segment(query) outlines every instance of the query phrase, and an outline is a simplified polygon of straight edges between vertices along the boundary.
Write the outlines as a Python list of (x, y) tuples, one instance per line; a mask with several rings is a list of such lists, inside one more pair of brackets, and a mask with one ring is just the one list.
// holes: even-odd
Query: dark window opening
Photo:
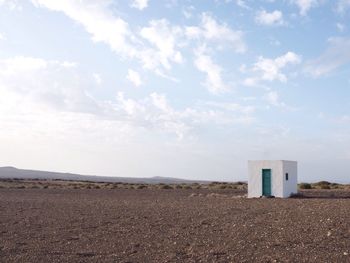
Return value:
[(288, 181), (289, 177), (288, 173), (285, 174), (286, 181)]

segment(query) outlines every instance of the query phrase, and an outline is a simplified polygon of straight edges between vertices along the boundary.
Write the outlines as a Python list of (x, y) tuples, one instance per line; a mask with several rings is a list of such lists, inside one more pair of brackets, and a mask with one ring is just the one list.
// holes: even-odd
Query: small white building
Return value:
[(248, 196), (249, 198), (265, 196), (272, 196), (277, 197), (286, 198), (290, 197), (293, 193), (297, 193), (297, 161), (273, 160), (256, 160), (254, 161), (248, 161), (249, 174), (248, 177)]

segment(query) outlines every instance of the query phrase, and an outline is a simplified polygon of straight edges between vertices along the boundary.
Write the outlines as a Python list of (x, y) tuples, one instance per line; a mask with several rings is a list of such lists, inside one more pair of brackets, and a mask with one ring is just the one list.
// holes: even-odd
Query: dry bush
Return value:
[(320, 186), (323, 185), (331, 185), (331, 183), (327, 181), (320, 181), (315, 184)]
[(314, 183), (313, 186), (314, 188), (321, 189), (331, 189), (332, 187), (332, 183), (331, 183), (327, 181), (319, 181), (321, 182)]
[(312, 185), (308, 183), (300, 183), (299, 186), (300, 189), (312, 189)]
[(164, 184), (160, 186), (160, 189), (172, 189), (174, 188), (169, 185)]
[(112, 184), (110, 188), (113, 189), (118, 189), (119, 187), (117, 183), (116, 184)]

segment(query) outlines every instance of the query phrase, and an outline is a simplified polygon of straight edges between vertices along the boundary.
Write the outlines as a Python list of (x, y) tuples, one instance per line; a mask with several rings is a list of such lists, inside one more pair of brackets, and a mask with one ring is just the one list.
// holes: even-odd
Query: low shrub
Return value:
[(321, 186), (324, 185), (331, 185), (331, 183), (327, 181), (320, 181), (315, 184)]
[(174, 188), (169, 185), (163, 184), (165, 185), (161, 185), (160, 188), (161, 189), (172, 189)]
[(307, 183), (301, 183), (299, 186), (300, 189), (312, 189), (312, 188), (311, 184)]

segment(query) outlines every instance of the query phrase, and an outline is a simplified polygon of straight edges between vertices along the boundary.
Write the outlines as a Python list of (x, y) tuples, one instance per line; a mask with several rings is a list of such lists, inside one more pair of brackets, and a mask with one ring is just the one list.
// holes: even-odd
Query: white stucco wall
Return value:
[(283, 173), (285, 178), (285, 174), (288, 173), (288, 176), (289, 178), (287, 182), (284, 177), (284, 186), (283, 197), (288, 198), (286, 197), (290, 197), (291, 194), (296, 193), (297, 193), (297, 184), (298, 180), (297, 177), (297, 162), (293, 161), (283, 161)]
[[(297, 193), (297, 162), (292, 161), (272, 160), (261, 160), (257, 161), (248, 161), (248, 196), (249, 198), (262, 196), (262, 169), (271, 169), (271, 194), (276, 197), (289, 197), (293, 193)], [(289, 179), (287, 182), (285, 179), (285, 175), (288, 171)]]

